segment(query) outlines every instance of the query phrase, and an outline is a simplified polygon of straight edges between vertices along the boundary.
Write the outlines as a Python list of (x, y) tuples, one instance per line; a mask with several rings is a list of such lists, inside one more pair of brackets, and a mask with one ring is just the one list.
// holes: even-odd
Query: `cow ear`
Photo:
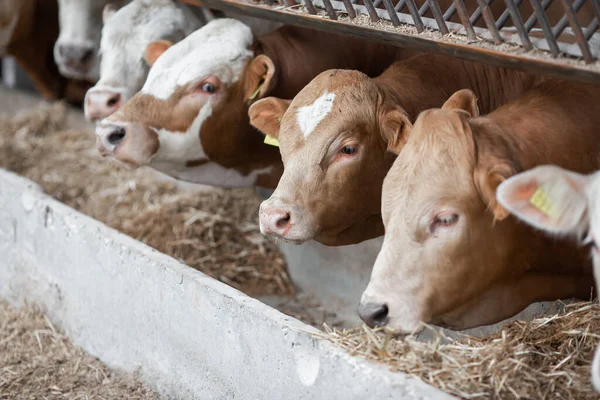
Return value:
[(111, 3), (106, 4), (103, 10), (102, 18), (103, 24), (107, 24), (106, 23), (119, 9), (122, 5), (120, 1), (116, 1)]
[(412, 128), (412, 125), (406, 113), (400, 109), (389, 109), (382, 112), (379, 118), (380, 131), (382, 136), (388, 147), (388, 150), (398, 155), (407, 141), (409, 133)]
[(539, 229), (558, 234), (582, 234), (588, 225), (584, 220), (587, 210), (586, 184), (589, 178), (585, 176), (567, 171), (555, 166), (542, 166), (511, 177), (502, 183), (497, 189), (497, 199), (507, 210), (520, 219)]
[(278, 138), (281, 120), (288, 108), (292, 100), (286, 100), (273, 97), (268, 97), (255, 102), (249, 109), (250, 124), (265, 134), (274, 138)]
[(148, 44), (145, 50), (144, 55), (144, 59), (150, 68), (162, 54), (169, 48), (174, 44), (167, 40), (158, 40)]
[(494, 159), (487, 162), (486, 165), (480, 165), (475, 168), (474, 177), (474, 181), (477, 189), (481, 197), (493, 214), (495, 220), (502, 220), (509, 216), (509, 212), (496, 200), (496, 192), (499, 185), (504, 181), (518, 172), (516, 170), (511, 163), (507, 161)]
[(442, 109), (452, 109), (464, 111), (469, 114), (471, 118), (479, 117), (479, 110), (477, 104), (477, 99), (473, 91), (468, 89), (464, 89), (456, 92), (446, 101), (442, 107)]
[(244, 82), (244, 95), (246, 100), (251, 101), (262, 98), (272, 89), (275, 84), (275, 67), (273, 61), (268, 56), (262, 55), (257, 55), (250, 63), (246, 71)]

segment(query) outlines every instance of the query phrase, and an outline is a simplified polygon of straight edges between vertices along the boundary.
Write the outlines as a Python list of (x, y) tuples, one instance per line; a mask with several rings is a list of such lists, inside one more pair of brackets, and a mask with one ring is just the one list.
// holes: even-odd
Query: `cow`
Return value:
[(116, 112), (100, 122), (96, 128), (97, 145), (101, 153), (132, 167), (148, 165), (178, 179), (223, 187), (241, 187), (256, 186), (274, 189), (283, 170), (278, 148), (263, 143), (264, 137), (250, 125), (247, 111), (251, 103), (269, 94), (291, 98), (318, 73), (331, 67), (347, 67), (359, 69), (372, 76), (377, 75), (398, 57), (403, 57), (408, 51), (389, 46), (336, 35), (322, 35), (315, 31), (289, 26), (285, 26), (268, 35), (254, 38), (249, 27), (237, 20), (224, 18), (211, 21), (182, 41), (166, 49), (153, 66), (141, 91)]
[(270, 136), (278, 137), (284, 166), (284, 173), (273, 195), (260, 206), (260, 226), (262, 233), (296, 243), (301, 243), (313, 239), (323, 244), (335, 246), (353, 244), (382, 235), (384, 231), (381, 216), (381, 188), (383, 180), (396, 156), (387, 150), (401, 145), (405, 140), (397, 135), (425, 109), (441, 106), (456, 89), (469, 88), (475, 90), (481, 100), (479, 105), (483, 112), (488, 112), (521, 94), (541, 79), (521, 72), (446, 57), (422, 54), (408, 60), (396, 62), (377, 78), (371, 78), (357, 71), (335, 70), (323, 72), (304, 88), (291, 102), (273, 97), (263, 99), (253, 104), (249, 111), (252, 125)]
[(457, 91), (440, 109), (427, 110), (420, 115), (412, 128), (407, 121), (403, 132), (398, 132), (407, 143), (391, 148), (399, 155), (384, 180), (382, 198), (382, 210), (385, 232), (382, 248), (375, 262), (369, 283), (361, 298), (358, 315), (369, 325), (385, 325), (399, 335), (421, 329), (421, 321), (459, 330), (496, 323), (516, 314), (533, 302), (572, 298), (589, 298), (593, 288), (592, 268), (587, 253), (571, 242), (555, 240), (517, 221), (496, 199), (496, 189), (501, 182), (520, 172), (545, 164), (553, 164), (583, 173), (600, 168), (600, 114), (596, 106), (600, 100), (600, 91), (594, 86), (548, 79), (518, 98), (486, 116), (479, 117), (476, 95), (470, 90)]
[[(600, 204), (600, 172), (584, 175), (569, 171), (556, 166), (547, 165), (538, 167), (511, 177), (501, 183), (498, 187), (496, 194), (498, 203), (516, 217), (536, 228), (559, 237), (571, 237), (577, 239), (585, 245), (591, 244), (596, 288), (600, 287), (600, 252), (595, 238), (600, 237), (600, 209), (596, 206)], [(592, 381), (596, 391), (600, 391), (600, 349), (596, 349), (592, 365)]]
[(82, 100), (87, 86), (79, 82), (68, 81), (61, 76), (53, 60), (52, 49), (58, 34), (58, 8), (55, 0), (5, 0), (0, 3), (0, 55), (6, 55), (14, 57), (18, 64), (27, 74), (40, 94), (47, 100), (54, 100), (64, 97), (73, 102), (77, 103)]
[(64, 77), (88, 81), (94, 83), (98, 80), (99, 58), (98, 54), (102, 24), (102, 16), (105, 6), (109, 4), (116, 8), (125, 5), (128, 0), (58, 0), (59, 8), (59, 20), (60, 32), (54, 47), (54, 59)]
[(166, 45), (179, 42), (206, 23), (208, 18), (200, 13), (195, 13), (186, 5), (170, 0), (135, 0), (118, 10), (110, 4), (106, 6), (103, 15), (103, 25), (100, 46), (102, 57), (100, 64), (100, 80), (88, 91), (84, 104), (84, 111), (87, 119), (94, 122), (110, 115), (142, 88), (148, 74), (149, 69), (156, 59), (157, 51)]

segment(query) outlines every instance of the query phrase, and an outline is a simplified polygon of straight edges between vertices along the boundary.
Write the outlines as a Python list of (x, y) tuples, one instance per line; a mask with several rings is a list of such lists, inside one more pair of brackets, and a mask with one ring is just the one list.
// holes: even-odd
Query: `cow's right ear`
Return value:
[(468, 89), (463, 89), (456, 92), (446, 101), (442, 107), (442, 109), (454, 109), (463, 111), (469, 114), (471, 118), (479, 117), (479, 110), (477, 104), (477, 98), (474, 92)]
[(120, 3), (116, 2), (112, 2), (114, 3), (110, 3), (106, 4), (103, 10), (102, 18), (103, 24), (107, 24), (105, 23), (117, 12), (120, 7)]
[(520, 219), (537, 228), (556, 234), (584, 234), (588, 226), (585, 217), (587, 213), (587, 199), (585, 191), (588, 177), (565, 170), (555, 166), (542, 166), (511, 177), (500, 184), (496, 193), (497, 200), (511, 213)]
[(280, 99), (275, 97), (269, 97), (259, 100), (252, 104), (248, 111), (251, 125), (253, 126), (265, 134), (274, 138), (278, 138), (280, 128), (281, 120), (283, 116), (289, 107), (291, 100)]
[(148, 44), (145, 50), (144, 55), (144, 59), (150, 68), (162, 54), (169, 48), (174, 44), (167, 40), (158, 40)]
[(408, 136), (412, 128), (412, 124), (409, 119), (407, 114), (402, 109), (389, 109), (382, 111), (379, 117), (379, 122), (381, 134), (387, 145), (388, 150), (396, 154), (399, 154), (408, 139)]

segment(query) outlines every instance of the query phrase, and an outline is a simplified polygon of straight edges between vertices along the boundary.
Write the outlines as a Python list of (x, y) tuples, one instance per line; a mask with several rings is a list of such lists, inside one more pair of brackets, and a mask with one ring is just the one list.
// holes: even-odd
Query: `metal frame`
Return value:
[[(600, 0), (532, 0), (476, 0), (478, 6), (473, 13), (469, 13), (463, 0), (454, 0), (446, 10), (441, 9), (438, 0), (426, 0), (420, 9), (414, 0), (277, 0), (268, 0), (258, 3), (247, 0), (179, 0), (185, 3), (239, 13), (314, 29), (381, 41), (399, 46), (512, 68), (586, 82), (600, 84)], [(565, 13), (553, 27), (550, 23), (545, 10), (555, 1), (561, 4)], [(576, 12), (589, 1), (593, 9), (593, 20), (586, 26), (581, 25)], [(525, 21), (519, 10), (523, 1), (529, 1), (534, 11)], [(490, 7), (494, 1), (504, 1), (503, 11), (497, 19), (493, 17)]]

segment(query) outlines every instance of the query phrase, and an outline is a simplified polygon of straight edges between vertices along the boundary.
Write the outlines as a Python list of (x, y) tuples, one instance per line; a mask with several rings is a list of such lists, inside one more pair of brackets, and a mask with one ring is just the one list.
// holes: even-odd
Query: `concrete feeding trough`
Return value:
[(36, 184), (9, 172), (0, 169), (0, 296), (18, 306), (26, 302), (39, 304), (53, 321), (77, 344), (112, 367), (126, 371), (136, 371), (160, 393), (172, 398), (234, 398), (355, 399), (362, 398), (443, 399), (452, 397), (406, 374), (391, 372), (384, 366), (353, 357), (329, 342), (315, 337), (317, 330), (128, 237), (66, 206), (43, 193)]

